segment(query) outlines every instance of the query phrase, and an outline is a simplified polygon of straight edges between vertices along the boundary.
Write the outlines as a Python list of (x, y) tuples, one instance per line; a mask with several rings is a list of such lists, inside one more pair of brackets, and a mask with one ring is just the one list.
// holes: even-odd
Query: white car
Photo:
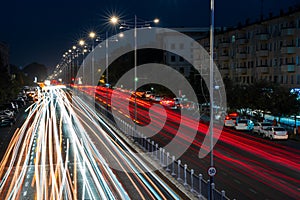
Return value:
[(263, 129), (264, 130), (269, 127), (273, 126), (272, 123), (268, 122), (256, 122), (255, 124), (254, 122), (253, 133), (255, 133), (259, 134), (259, 135), (263, 133)]
[(234, 127), (236, 123), (236, 117), (230, 117), (226, 116), (224, 122), (224, 126), (229, 127)]
[(288, 134), (285, 128), (276, 126), (271, 126), (273, 127), (268, 127), (264, 130), (263, 131), (263, 137), (267, 137), (271, 139), (271, 140), (274, 139), (286, 139), (284, 140), (288, 139)]
[(235, 130), (247, 131), (251, 131), (252, 130), (254, 125), (252, 121), (248, 119), (237, 119), (236, 122), (235, 127), (234, 125)]

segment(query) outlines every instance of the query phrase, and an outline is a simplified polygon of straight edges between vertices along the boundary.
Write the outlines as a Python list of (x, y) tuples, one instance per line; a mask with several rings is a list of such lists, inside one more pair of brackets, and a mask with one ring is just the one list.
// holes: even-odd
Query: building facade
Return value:
[[(291, 9), (285, 13), (281, 11), (280, 15), (275, 17), (269, 16), (268, 19), (258, 21), (255, 23), (249, 24), (215, 34), (214, 55), (214, 59), (223, 77), (227, 77), (237, 82), (250, 84), (260, 80), (265, 80), (276, 83), (291, 88), (300, 87), (300, 8), (296, 9)], [(205, 37), (198, 40), (201, 45), (209, 51), (209, 37)]]

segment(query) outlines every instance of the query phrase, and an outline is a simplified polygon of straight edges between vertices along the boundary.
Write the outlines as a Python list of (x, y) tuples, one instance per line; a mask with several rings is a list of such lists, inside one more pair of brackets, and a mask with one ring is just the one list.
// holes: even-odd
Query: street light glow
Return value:
[(119, 33), (119, 37), (122, 38), (124, 37), (124, 33), (120, 32), (122, 33)]
[(76, 46), (71, 47), (73, 48), (74, 51), (76, 48)]
[(157, 18), (156, 18), (152, 21), (157, 24), (157, 22), (158, 24), (160, 20)]
[(118, 17), (114, 16), (113, 15), (110, 19), (110, 22), (113, 24), (117, 24), (119, 20)]
[(86, 43), (85, 42), (84, 40), (80, 40), (79, 43), (80, 46), (82, 46)]
[(96, 33), (94, 32), (90, 32), (89, 35), (89, 37), (93, 39), (94, 37), (95, 39)]

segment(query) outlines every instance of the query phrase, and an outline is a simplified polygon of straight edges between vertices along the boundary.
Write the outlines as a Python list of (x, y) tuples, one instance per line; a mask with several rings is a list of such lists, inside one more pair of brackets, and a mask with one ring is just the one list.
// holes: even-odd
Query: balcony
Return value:
[(260, 57), (267, 57), (269, 53), (270, 52), (266, 49), (261, 49), (256, 51), (256, 55)]
[(291, 36), (295, 35), (296, 31), (295, 33), (296, 30), (295, 27), (285, 27), (287, 28), (282, 28), (281, 31), (281, 36)]
[(247, 57), (247, 56), (246, 52), (240, 52), (242, 53), (238, 53), (237, 56), (238, 59), (246, 59)]
[(236, 68), (236, 70), (237, 74), (241, 75), (242, 74), (243, 75), (247, 74), (247, 68)]
[(260, 33), (256, 35), (256, 39), (264, 41), (269, 39), (270, 35), (267, 33)]
[(258, 66), (256, 69), (256, 71), (260, 74), (266, 74), (270, 73), (270, 67), (264, 65), (262, 66)]
[(237, 38), (236, 42), (238, 43), (236, 44), (243, 45), (248, 43), (248, 41), (245, 37), (243, 38)]
[(281, 47), (281, 53), (284, 54), (295, 54), (296, 52), (296, 47), (290, 46), (284, 46), (286, 47)]
[(291, 63), (292, 64), (281, 65), (281, 72), (287, 72), (292, 73), (290, 72), (295, 72), (295, 64)]

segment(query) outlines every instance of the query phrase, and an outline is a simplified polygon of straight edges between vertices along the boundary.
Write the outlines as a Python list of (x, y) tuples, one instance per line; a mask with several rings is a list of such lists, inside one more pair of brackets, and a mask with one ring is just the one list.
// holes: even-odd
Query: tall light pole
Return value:
[(72, 54), (72, 66), (71, 73), (72, 71), (71, 76), (71, 83), (74, 84), (75, 82), (75, 60), (74, 62), (76, 55), (76, 48), (78, 48), (74, 45), (75, 46), (72, 46), (73, 51)]
[(92, 83), (91, 85), (93, 86), (94, 84), (94, 38), (96, 37), (96, 33), (92, 31), (92, 32), (89, 33), (89, 38), (91, 38), (92, 42), (92, 68), (91, 73), (92, 81), (91, 79)]
[(80, 41), (79, 39), (79, 44), (82, 48), (82, 65), (83, 71), (82, 82), (83, 84), (83, 80), (85, 77), (84, 78), (85, 75), (85, 68), (84, 64), (85, 66), (84, 60), (85, 46), (84, 48), (85, 42), (85, 41), (81, 39)]
[(134, 30), (134, 93), (134, 128), (136, 131), (137, 115), (137, 101), (136, 94), (138, 77), (137, 74), (137, 30), (138, 26), (142, 27), (146, 26), (147, 23), (155, 23), (155, 24), (159, 23), (159, 19), (157, 18), (153, 19), (155, 20), (147, 21), (143, 21), (141, 25), (137, 20), (137, 16), (135, 14), (134, 18), (134, 22), (133, 26), (129, 23), (120, 24), (119, 22), (119, 18), (115, 16), (114, 16), (110, 18), (110, 22), (114, 24), (118, 24), (120, 25), (120, 29), (124, 28), (127, 29), (133, 28)]
[[(214, 155), (213, 146), (214, 134), (213, 130), (214, 126), (214, 67), (213, 63), (214, 43), (214, 0), (211, 0), (211, 17), (210, 36), (210, 86), (209, 91), (210, 89), (210, 126), (209, 130), (210, 134), (210, 165), (211, 169), (214, 169)], [(215, 173), (211, 174), (213, 175), (210, 175), (210, 185), (211, 183), (210, 190), (210, 196), (212, 200), (213, 198), (213, 187), (212, 187), (214, 183), (214, 175)]]

